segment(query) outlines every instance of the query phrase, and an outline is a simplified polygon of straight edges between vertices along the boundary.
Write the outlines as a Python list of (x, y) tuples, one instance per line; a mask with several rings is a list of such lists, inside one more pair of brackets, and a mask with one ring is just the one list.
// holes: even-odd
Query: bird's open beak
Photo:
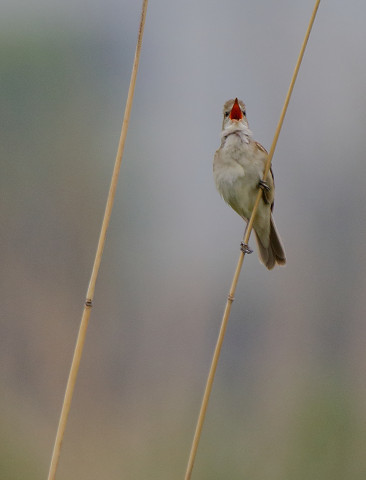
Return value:
[(230, 119), (233, 120), (240, 120), (243, 118), (243, 114), (238, 102), (238, 99), (236, 98), (233, 106), (230, 113)]

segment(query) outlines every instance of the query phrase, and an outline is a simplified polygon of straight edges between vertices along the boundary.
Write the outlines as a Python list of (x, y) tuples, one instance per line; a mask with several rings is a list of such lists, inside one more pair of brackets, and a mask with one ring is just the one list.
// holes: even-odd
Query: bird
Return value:
[[(286, 258), (284, 248), (273, 219), (274, 193), (275, 192), (272, 167), (269, 171), (265, 183), (262, 179), (268, 153), (262, 145), (254, 140), (247, 120), (245, 104), (236, 98), (227, 101), (224, 105), (221, 138), (221, 145), (214, 155), (213, 168), (213, 175), (217, 189), (227, 204), (231, 206), (241, 217), (248, 224), (258, 192), (258, 188), (262, 188), (263, 192), (253, 224), (258, 250), (259, 259), (270, 271), (276, 265), (286, 265)], [(240, 248), (243, 253), (252, 253), (251, 248), (242, 242)]]

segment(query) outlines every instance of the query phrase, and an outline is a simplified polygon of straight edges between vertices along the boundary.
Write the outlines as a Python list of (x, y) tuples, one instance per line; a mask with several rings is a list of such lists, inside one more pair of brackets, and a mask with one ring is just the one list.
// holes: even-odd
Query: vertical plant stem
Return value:
[(102, 257), (108, 227), (110, 221), (124, 148), (128, 127), (137, 75), (141, 50), (148, 0), (143, 0), (139, 28), (137, 43), (127, 99), (118, 148), (104, 215), (93, 266), (88, 288), (77, 339), (67, 384), (59, 422), (48, 475), (48, 480), (54, 480), (56, 475), (62, 443), (69, 413), (75, 385), (80, 363), (93, 301), (96, 282)]
[(244, 260), (244, 254), (241, 252), (231, 286), (227, 300), (214, 353), (209, 372), (199, 414), (193, 441), (186, 471), (185, 480), (190, 480), (201, 434), (208, 404), (216, 371), (217, 366), (222, 346), (231, 309), (232, 304), (234, 300), (234, 295), (239, 277), (242, 264)]
[[(185, 476), (185, 480), (190, 480), (199, 443), (203, 425), (209, 400), (216, 370), (222, 346), (227, 325), (233, 301), (245, 254), (241, 251), (227, 300), (215, 349), (208, 376), (194, 435)], [(263, 176), (264, 182), (270, 169), (273, 156), (294, 86), (310, 34), (320, 2), (320, 0), (316, 0), (305, 36), (296, 64), (284, 104), (276, 130), (270, 151), (266, 163)], [(262, 189), (258, 189), (258, 193), (254, 207), (246, 229), (246, 233), (243, 242), (248, 245), (253, 225), (254, 220), (262, 194)]]
[[(263, 175), (263, 181), (265, 181), (271, 166), (272, 160), (277, 143), (290, 100), (300, 67), (307, 44), (320, 2), (320, 0), (316, 0), (315, 4), (309, 23), (299, 54), (292, 77), (277, 127), (267, 159)], [(252, 230), (255, 217), (262, 194), (262, 189), (258, 189), (257, 197), (253, 209), (251, 217), (248, 223), (248, 226), (246, 230), (246, 234), (243, 241), (244, 244), (248, 244), (250, 235)]]

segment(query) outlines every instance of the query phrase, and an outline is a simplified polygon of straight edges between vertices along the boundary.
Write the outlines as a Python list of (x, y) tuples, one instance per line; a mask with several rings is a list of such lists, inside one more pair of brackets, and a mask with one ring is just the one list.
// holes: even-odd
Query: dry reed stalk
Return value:
[[(215, 374), (221, 350), (235, 292), (244, 259), (245, 252), (240, 252), (239, 258), (230, 289), (225, 308), (216, 345), (207, 380), (195, 431), (185, 476), (185, 480), (190, 480), (201, 434), (202, 429), (211, 392)], [(272, 160), (284, 119), (299, 70), (310, 34), (320, 2), (320, 0), (316, 0), (305, 36), (300, 51), (285, 100), (268, 157), (266, 163), (263, 175), (264, 182), (270, 169)], [(243, 241), (244, 244), (248, 244), (255, 217), (262, 194), (262, 189), (258, 189), (258, 192), (251, 216), (248, 223)]]
[(126, 105), (118, 148), (104, 215), (92, 271), (87, 292), (86, 299), (82, 316), (74, 353), (67, 384), (59, 422), (48, 475), (48, 480), (54, 480), (56, 473), (63, 439), (79, 367), (86, 335), (94, 295), (95, 287), (105, 243), (106, 235), (110, 220), (114, 201), (127, 133), (138, 69), (142, 43), (148, 0), (143, 0), (141, 12), (138, 36)]

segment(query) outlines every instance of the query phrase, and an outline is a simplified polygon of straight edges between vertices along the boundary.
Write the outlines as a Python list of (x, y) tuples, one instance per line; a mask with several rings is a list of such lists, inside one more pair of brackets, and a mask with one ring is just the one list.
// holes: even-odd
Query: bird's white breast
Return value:
[(225, 201), (231, 205), (240, 215), (246, 218), (249, 217), (254, 203), (259, 181), (263, 173), (263, 159), (258, 155), (252, 143), (243, 141), (240, 134), (233, 133), (223, 139), (223, 143), (215, 155), (214, 166), (214, 177), (217, 189), (223, 197)]
[[(224, 143), (216, 153), (214, 164), (214, 174), (216, 183), (221, 184), (227, 183), (231, 185), (236, 181), (242, 179), (250, 187), (257, 187), (259, 181), (263, 174), (264, 162), (262, 156), (257, 154), (256, 150), (251, 143), (243, 143), (238, 135), (232, 134), (226, 138)], [(245, 179), (241, 177), (246, 177)]]

